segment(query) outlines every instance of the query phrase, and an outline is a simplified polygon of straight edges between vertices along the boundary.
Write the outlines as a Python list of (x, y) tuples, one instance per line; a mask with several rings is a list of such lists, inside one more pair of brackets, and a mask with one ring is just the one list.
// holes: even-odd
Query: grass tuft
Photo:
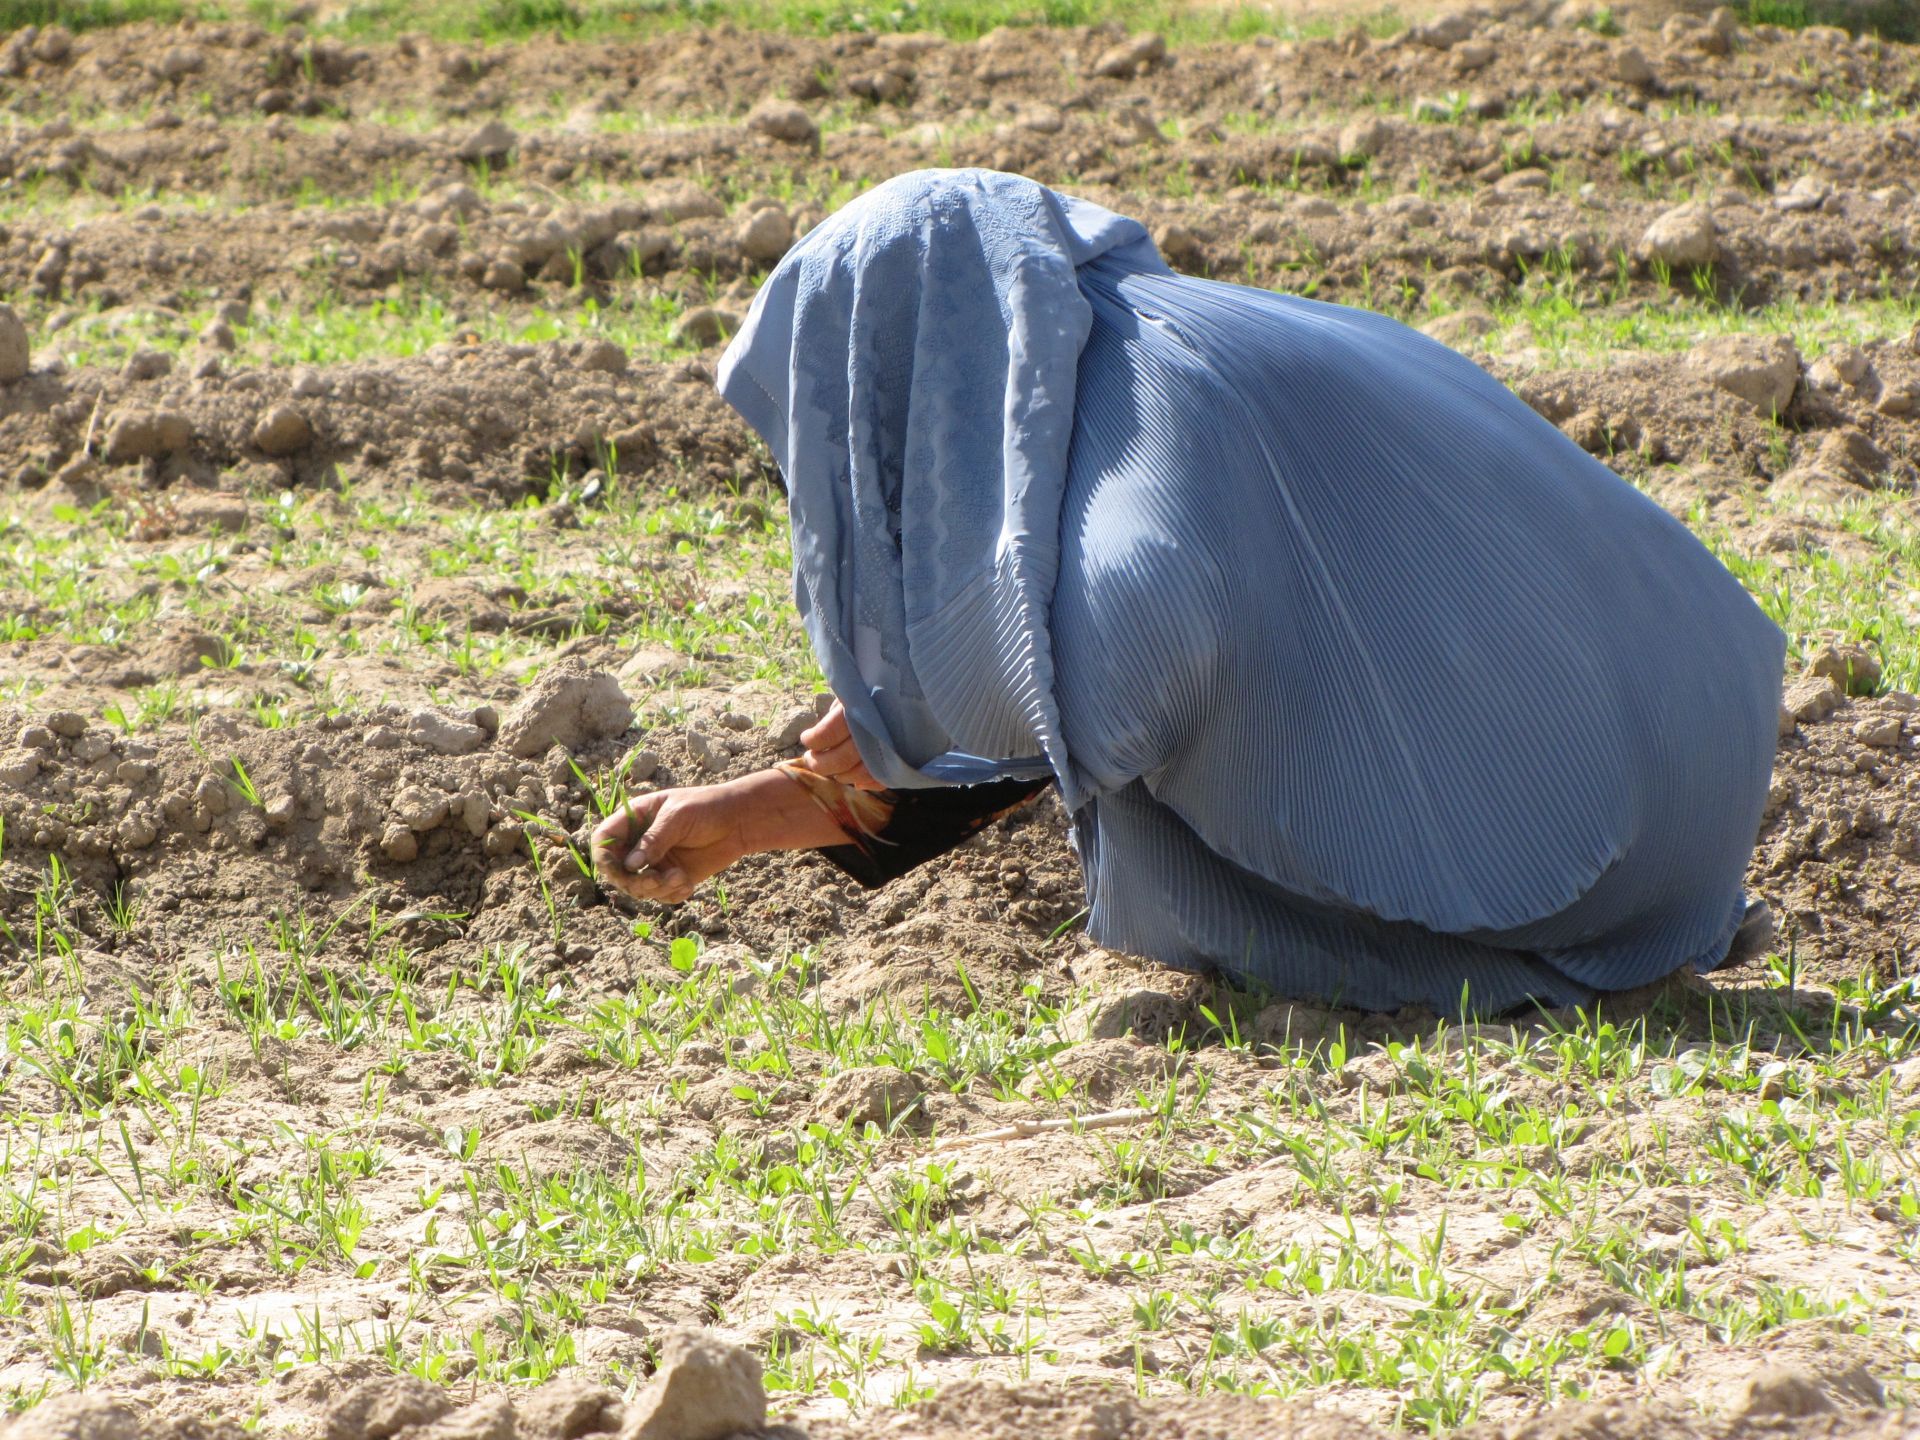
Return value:
[(173, 22), (201, 9), (180, 0), (0, 0), (0, 32), (15, 30), (30, 25), (43, 26), (59, 24), (73, 30), (100, 28), (146, 21)]
[(1796, 29), (1818, 24), (1838, 26), (1856, 33), (1874, 33), (1889, 41), (1920, 42), (1920, 8), (1910, 0), (1795, 0), (1745, 0), (1739, 7), (1748, 23), (1774, 25)]

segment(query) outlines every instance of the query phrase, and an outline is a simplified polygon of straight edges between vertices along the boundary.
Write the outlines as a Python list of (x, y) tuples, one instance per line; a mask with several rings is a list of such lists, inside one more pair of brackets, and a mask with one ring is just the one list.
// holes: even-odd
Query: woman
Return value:
[[(1216, 969), (1283, 994), (1368, 1008), (1565, 1005), (1722, 961), (1743, 919), (1742, 874), (1761, 816), (1775, 742), (1784, 637), (1687, 530), (1460, 356), (1383, 316), (1171, 273), (1138, 223), (1013, 175), (929, 170), (884, 183), (805, 236), (764, 285), (722, 364), (719, 389), (766, 441), (789, 485), (799, 609), (838, 702), (797, 764), (724, 785), (645, 796), (599, 831), (604, 877), (638, 899), (675, 901), (738, 856), (769, 848), (818, 848), (870, 881), (1051, 780), (1072, 817), (1096, 941), (1186, 969)], [(994, 785), (948, 792), (930, 823), (928, 788)]]

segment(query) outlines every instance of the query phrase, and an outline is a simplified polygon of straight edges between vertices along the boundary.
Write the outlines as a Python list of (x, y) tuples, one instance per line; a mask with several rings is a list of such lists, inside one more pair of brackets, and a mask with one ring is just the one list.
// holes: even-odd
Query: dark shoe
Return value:
[(1748, 904), (1741, 924), (1736, 931), (1726, 954), (1717, 969), (1751, 963), (1765, 956), (1772, 949), (1775, 931), (1773, 914), (1767, 902), (1756, 899)]

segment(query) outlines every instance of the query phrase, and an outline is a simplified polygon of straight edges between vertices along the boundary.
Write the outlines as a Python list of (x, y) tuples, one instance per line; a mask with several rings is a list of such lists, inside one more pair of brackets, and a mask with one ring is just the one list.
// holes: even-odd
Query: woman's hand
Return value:
[(854, 743), (843, 706), (836, 700), (823, 718), (814, 726), (801, 734), (800, 741), (807, 749), (797, 763), (818, 774), (836, 779), (862, 790), (877, 791), (884, 788), (867, 770)]
[(720, 784), (665, 790), (632, 799), (593, 830), (591, 845), (596, 872), (603, 883), (635, 899), (667, 904), (683, 903), (702, 882), (747, 855), (769, 850), (814, 848), (847, 843), (847, 836), (834, 818), (792, 777), (770, 768)]
[(602, 882), (636, 899), (676, 905), (686, 900), (699, 884), (751, 852), (742, 798), (728, 784), (661, 791), (633, 799), (601, 823), (593, 832), (592, 849), (596, 870)]

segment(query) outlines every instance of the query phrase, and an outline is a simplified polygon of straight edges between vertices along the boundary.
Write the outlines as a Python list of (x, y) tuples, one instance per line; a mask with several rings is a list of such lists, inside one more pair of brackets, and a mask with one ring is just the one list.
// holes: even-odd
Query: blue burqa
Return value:
[(1768, 788), (1784, 654), (1783, 635), (1687, 530), (1465, 359), (1385, 316), (1172, 273), (1138, 223), (1010, 174), (965, 170), (915, 172), (880, 185), (808, 233), (770, 275), (721, 365), (719, 388), (768, 444), (790, 490), (798, 609), (869, 770), (894, 788), (1051, 773), (1072, 816), (1096, 941), (1185, 968), (1214, 968), (1285, 994), (1376, 1009), (1578, 1003), (1722, 957), (1742, 913), (1741, 881)]

